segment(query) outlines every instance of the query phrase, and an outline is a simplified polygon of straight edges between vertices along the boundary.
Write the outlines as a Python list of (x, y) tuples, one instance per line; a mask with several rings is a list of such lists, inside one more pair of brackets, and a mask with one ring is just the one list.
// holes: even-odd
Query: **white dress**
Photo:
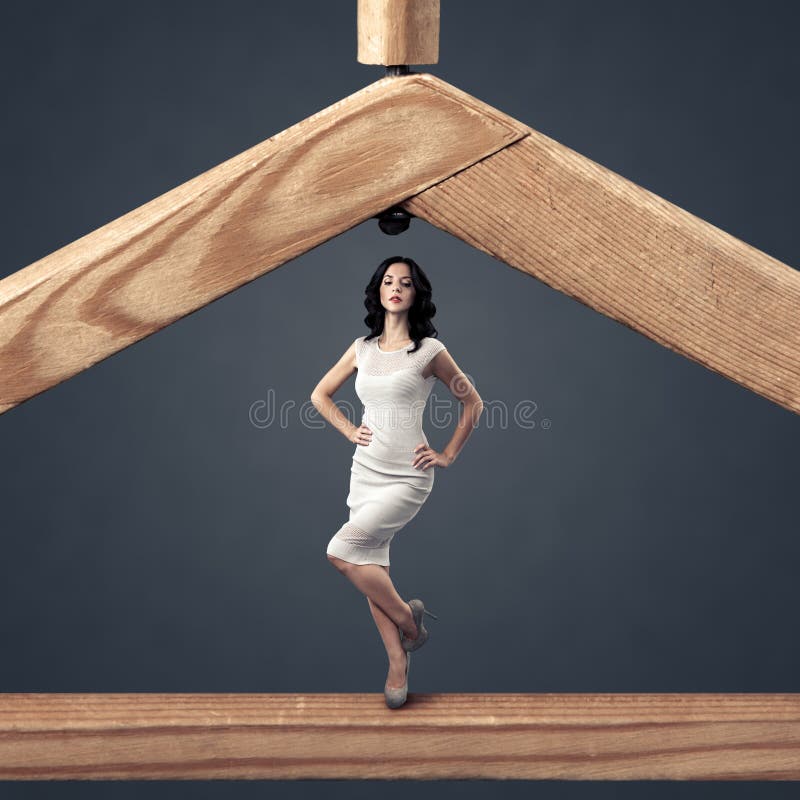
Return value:
[(419, 511), (433, 489), (436, 467), (415, 468), (412, 463), (415, 457), (414, 447), (421, 443), (429, 444), (422, 427), (422, 419), (436, 376), (422, 377), (423, 368), (445, 347), (437, 338), (424, 337), (417, 352), (410, 353), (414, 343), (394, 352), (385, 352), (379, 348), (376, 337), (368, 341), (364, 335), (355, 340), (357, 371), (355, 390), (364, 407), (362, 421), (373, 433), (369, 445), (356, 444), (351, 467), (350, 490), (346, 501), (350, 511), (349, 519), (329, 541), (326, 552), (350, 563), (389, 565), (389, 546), (394, 534), (404, 527)]

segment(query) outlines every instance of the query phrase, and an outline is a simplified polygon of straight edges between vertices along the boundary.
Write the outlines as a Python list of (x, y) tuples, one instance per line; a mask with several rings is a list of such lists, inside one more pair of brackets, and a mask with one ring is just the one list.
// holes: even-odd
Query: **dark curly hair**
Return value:
[(414, 301), (408, 313), (409, 335), (414, 342), (414, 347), (407, 352), (414, 353), (420, 348), (422, 339), (426, 337), (438, 338), (438, 333), (430, 320), (436, 313), (436, 307), (432, 300), (432, 288), (429, 280), (421, 268), (413, 259), (399, 256), (388, 258), (381, 262), (366, 287), (364, 304), (368, 312), (364, 320), (371, 332), (365, 337), (365, 341), (380, 336), (384, 329), (385, 311), (380, 300), (380, 286), (387, 268), (394, 263), (403, 262), (409, 265), (411, 278), (415, 291)]

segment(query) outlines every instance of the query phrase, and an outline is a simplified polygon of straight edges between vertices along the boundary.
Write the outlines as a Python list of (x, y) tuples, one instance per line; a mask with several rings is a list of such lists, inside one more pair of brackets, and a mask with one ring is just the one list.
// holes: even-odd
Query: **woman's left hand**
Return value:
[(416, 468), (424, 471), (430, 466), (436, 466), (447, 467), (452, 463), (452, 459), (446, 455), (438, 452), (427, 446), (423, 442), (414, 448), (414, 452), (417, 454), (411, 464)]

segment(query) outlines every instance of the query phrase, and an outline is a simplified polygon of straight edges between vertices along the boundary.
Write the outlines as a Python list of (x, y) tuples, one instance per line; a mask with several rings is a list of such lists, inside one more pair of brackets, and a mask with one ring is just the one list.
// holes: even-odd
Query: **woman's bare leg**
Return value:
[[(400, 634), (397, 626), (371, 598), (367, 597), (369, 607), (384, 644), (389, 660), (389, 671), (386, 683), (386, 688), (402, 688), (405, 682), (406, 662), (407, 656), (400, 642)], [(389, 576), (389, 566), (382, 567)]]
[(408, 639), (415, 639), (418, 633), (410, 607), (398, 594), (389, 575), (389, 568), (376, 564), (356, 565), (328, 554), (328, 559), (343, 574), (367, 597), (370, 609), (383, 641), (389, 658), (390, 668), (387, 684), (389, 688), (399, 688), (405, 683), (406, 655), (400, 643), (399, 626)]

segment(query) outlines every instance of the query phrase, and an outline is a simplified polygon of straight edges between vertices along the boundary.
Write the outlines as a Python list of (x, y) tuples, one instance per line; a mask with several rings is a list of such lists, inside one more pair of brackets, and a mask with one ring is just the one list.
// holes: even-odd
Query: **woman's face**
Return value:
[(380, 297), (382, 305), (388, 313), (407, 313), (413, 304), (416, 292), (411, 279), (411, 267), (404, 262), (395, 262), (387, 267), (381, 282)]

